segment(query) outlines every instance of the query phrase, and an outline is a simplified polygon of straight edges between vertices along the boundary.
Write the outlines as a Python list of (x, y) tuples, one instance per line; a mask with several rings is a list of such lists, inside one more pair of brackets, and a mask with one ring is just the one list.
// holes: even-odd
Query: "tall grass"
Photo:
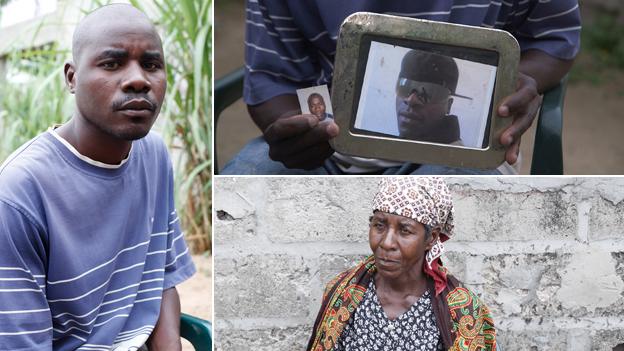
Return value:
[(6, 63), (6, 70), (7, 80), (0, 85), (0, 163), (21, 145), (54, 124), (61, 123), (70, 117), (73, 103), (73, 97), (65, 88), (63, 77), (63, 65), (68, 53), (57, 49), (53, 46), (48, 48), (13, 52), (8, 55)]
[(167, 63), (168, 89), (166, 100), (161, 113), (166, 122), (165, 129), (167, 138), (172, 147), (180, 153), (176, 167), (178, 184), (177, 193), (182, 222), (187, 232), (187, 240), (197, 252), (211, 248), (211, 191), (212, 185), (210, 156), (212, 143), (211, 110), (211, 89), (212, 67), (211, 63), (212, 41), (212, 0), (153, 0), (153, 7), (147, 8), (146, 2), (130, 0), (133, 5), (157, 16), (155, 20), (161, 30)]

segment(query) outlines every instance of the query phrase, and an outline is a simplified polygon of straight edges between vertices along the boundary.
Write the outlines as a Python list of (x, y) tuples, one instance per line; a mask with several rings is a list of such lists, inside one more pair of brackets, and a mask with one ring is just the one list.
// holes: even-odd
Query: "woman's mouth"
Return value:
[(399, 260), (393, 259), (386, 257), (376, 257), (375, 259), (378, 264), (384, 265), (386, 266), (399, 264), (400, 262)]

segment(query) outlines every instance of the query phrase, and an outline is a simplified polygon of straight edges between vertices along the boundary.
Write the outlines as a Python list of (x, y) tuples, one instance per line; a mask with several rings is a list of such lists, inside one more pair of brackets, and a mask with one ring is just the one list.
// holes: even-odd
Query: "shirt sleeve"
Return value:
[(164, 290), (173, 287), (189, 278), (194, 274), (196, 270), (191, 258), (189, 251), (184, 239), (184, 234), (181, 229), (179, 216), (175, 208), (174, 197), (174, 188), (173, 173), (170, 168), (169, 175), (169, 183), (168, 187), (169, 197), (169, 207), (168, 232), (166, 260), (164, 278)]
[(577, 54), (580, 48), (580, 41), (581, 21), (578, 0), (563, 0), (543, 2), (535, 0), (522, 7), (517, 7), (514, 15), (518, 20), (510, 30), (519, 42), (522, 51), (537, 49), (557, 58), (564, 59), (573, 59)]
[(317, 85), (315, 81), (323, 74), (317, 59), (310, 44), (300, 30), (292, 16), (286, 1), (247, 0), (246, 5), (246, 20), (245, 61), (246, 69), (243, 96), (246, 103), (250, 105), (256, 105), (276, 96), (286, 94), (295, 94), (296, 89)]
[(45, 245), (42, 233), (25, 214), (12, 204), (0, 200), (0, 350), (52, 350), (52, 336), (53, 330), (50, 310), (46, 298), (45, 287), (46, 271), (45, 267), (46, 257)]

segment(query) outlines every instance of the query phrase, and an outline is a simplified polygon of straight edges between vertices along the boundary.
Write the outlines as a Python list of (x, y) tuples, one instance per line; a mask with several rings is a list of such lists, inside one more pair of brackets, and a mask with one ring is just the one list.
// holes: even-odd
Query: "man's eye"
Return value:
[(116, 69), (119, 67), (119, 63), (115, 61), (111, 61), (109, 62), (105, 62), (100, 65), (102, 67), (106, 69)]
[(160, 68), (162, 66), (158, 63), (154, 62), (146, 62), (148, 63), (144, 63), (143, 66), (146, 70), (156, 70)]

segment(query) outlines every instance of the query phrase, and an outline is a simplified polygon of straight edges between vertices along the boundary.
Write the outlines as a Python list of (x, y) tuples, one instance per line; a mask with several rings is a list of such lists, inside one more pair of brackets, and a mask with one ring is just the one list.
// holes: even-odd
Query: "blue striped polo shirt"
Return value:
[(0, 168), (0, 350), (135, 350), (146, 342), (158, 319), (163, 289), (171, 288), (196, 272), (183, 237), (174, 205), (173, 174), (166, 147), (155, 133), (133, 142), (129, 157), (119, 166), (105, 165), (84, 157), (53, 131), (48, 131), (35, 138), (12, 154)]
[(246, 73), (244, 89), (244, 99), (247, 104), (256, 105), (281, 94), (294, 94), (296, 89), (331, 83), (336, 42), (340, 25), (349, 14), (362, 11), (426, 19), (438, 21), (506, 30), (516, 37), (522, 50), (538, 49), (560, 59), (570, 59), (576, 56), (579, 46), (581, 24), (577, 0), (427, 0), (423, 1), (365, 0), (336, 1), (332, 0), (247, 0), (246, 11), (246, 26), (245, 53)]

